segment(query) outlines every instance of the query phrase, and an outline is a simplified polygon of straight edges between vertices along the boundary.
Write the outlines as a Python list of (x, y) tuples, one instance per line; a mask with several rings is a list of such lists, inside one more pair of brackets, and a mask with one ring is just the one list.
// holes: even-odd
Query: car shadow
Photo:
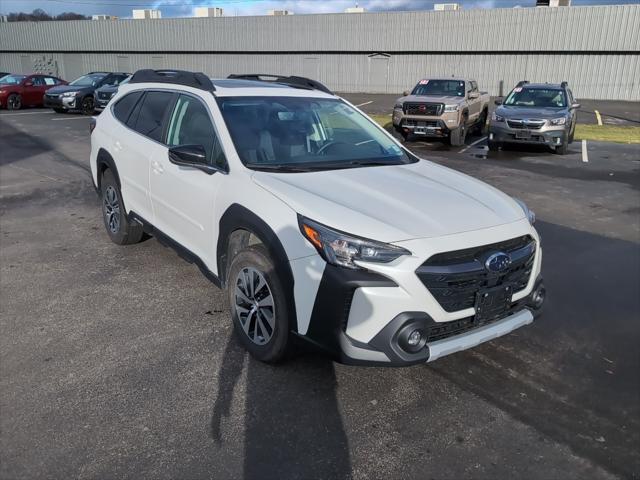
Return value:
[(268, 365), (255, 360), (246, 352), (232, 333), (227, 343), (218, 375), (217, 396), (213, 408), (211, 423), (211, 435), (216, 442), (224, 442), (224, 436), (221, 427), (224, 418), (229, 416), (232, 407), (242, 389), (236, 388), (242, 375), (246, 372), (244, 427), (244, 456), (242, 479), (280, 479), (285, 478), (314, 479), (342, 479), (351, 477), (351, 465), (348, 441), (341, 418), (336, 395), (336, 378), (332, 360), (316, 355), (301, 356), (292, 361), (276, 366)]

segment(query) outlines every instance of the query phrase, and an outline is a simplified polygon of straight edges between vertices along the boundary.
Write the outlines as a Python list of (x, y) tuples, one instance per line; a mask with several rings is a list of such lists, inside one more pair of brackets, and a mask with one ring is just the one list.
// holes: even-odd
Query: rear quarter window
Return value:
[(139, 104), (138, 111), (135, 120), (133, 124), (134, 119), (130, 118), (128, 124), (135, 130), (151, 139), (160, 142), (163, 140), (163, 129), (166, 115), (171, 105), (174, 94), (170, 92), (152, 91), (146, 93), (144, 97)]
[(114, 105), (113, 110), (114, 116), (121, 122), (126, 124), (129, 118), (131, 112), (141, 97), (143, 93), (142, 91), (135, 91), (128, 94), (123, 97)]

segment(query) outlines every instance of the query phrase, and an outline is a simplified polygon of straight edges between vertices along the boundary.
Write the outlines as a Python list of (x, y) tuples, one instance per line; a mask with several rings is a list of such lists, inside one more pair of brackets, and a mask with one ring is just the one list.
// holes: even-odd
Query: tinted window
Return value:
[(25, 75), (7, 75), (2, 78), (2, 82), (0, 83), (7, 84), (19, 85), (26, 77)]
[(31, 80), (34, 86), (44, 86), (45, 84), (44, 78), (39, 76), (37, 77), (32, 77)]
[(156, 141), (162, 141), (163, 125), (163, 119), (174, 94), (167, 92), (147, 92), (142, 101), (135, 123), (134, 129), (140, 133)]
[(193, 97), (185, 95), (180, 95), (171, 116), (167, 138), (167, 144), (171, 146), (182, 145), (199, 145), (203, 146), (207, 154), (207, 158), (210, 163), (220, 167), (224, 167), (226, 163), (223, 151), (205, 106), (200, 101)]
[(113, 110), (114, 116), (123, 123), (127, 123), (128, 118), (130, 113), (142, 95), (143, 91), (137, 91), (126, 95), (122, 98), (114, 105)]

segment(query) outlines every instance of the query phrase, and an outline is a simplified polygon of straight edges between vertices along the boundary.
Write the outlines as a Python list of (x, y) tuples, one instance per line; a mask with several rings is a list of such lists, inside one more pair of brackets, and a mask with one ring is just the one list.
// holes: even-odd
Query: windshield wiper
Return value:
[(350, 165), (365, 166), (372, 166), (395, 165), (402, 165), (408, 163), (401, 160), (379, 159), (378, 160), (372, 159), (359, 159), (361, 160), (356, 159), (349, 162)]
[(312, 171), (315, 169), (297, 165), (276, 164), (256, 163), (247, 163), (244, 165), (251, 169), (259, 171), (269, 171), (292, 172), (292, 173), (299, 172), (307, 172)]

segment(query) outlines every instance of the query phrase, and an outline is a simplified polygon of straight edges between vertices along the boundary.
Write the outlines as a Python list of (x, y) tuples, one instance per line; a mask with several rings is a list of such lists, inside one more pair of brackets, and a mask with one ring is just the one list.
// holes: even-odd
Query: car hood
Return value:
[(89, 90), (92, 88), (84, 86), (62, 85), (58, 85), (47, 90), (47, 94), (60, 94), (71, 91), (82, 91)]
[(420, 102), (435, 103), (454, 104), (458, 104), (464, 102), (464, 97), (452, 96), (446, 96), (424, 95), (408, 95), (397, 100), (397, 103), (410, 102)]
[(331, 227), (356, 235), (385, 242), (395, 242), (418, 238), (435, 237), (488, 228), (516, 221), (524, 217), (524, 212), (514, 200), (496, 189), (471, 177), (423, 160), (413, 164), (403, 165), (367, 167), (317, 172), (294, 173), (254, 172), (253, 181), (279, 198), (300, 214)]
[(566, 115), (567, 110), (563, 108), (537, 108), (521, 107), (507, 106), (501, 105), (496, 110), (496, 114), (510, 118), (555, 118)]

